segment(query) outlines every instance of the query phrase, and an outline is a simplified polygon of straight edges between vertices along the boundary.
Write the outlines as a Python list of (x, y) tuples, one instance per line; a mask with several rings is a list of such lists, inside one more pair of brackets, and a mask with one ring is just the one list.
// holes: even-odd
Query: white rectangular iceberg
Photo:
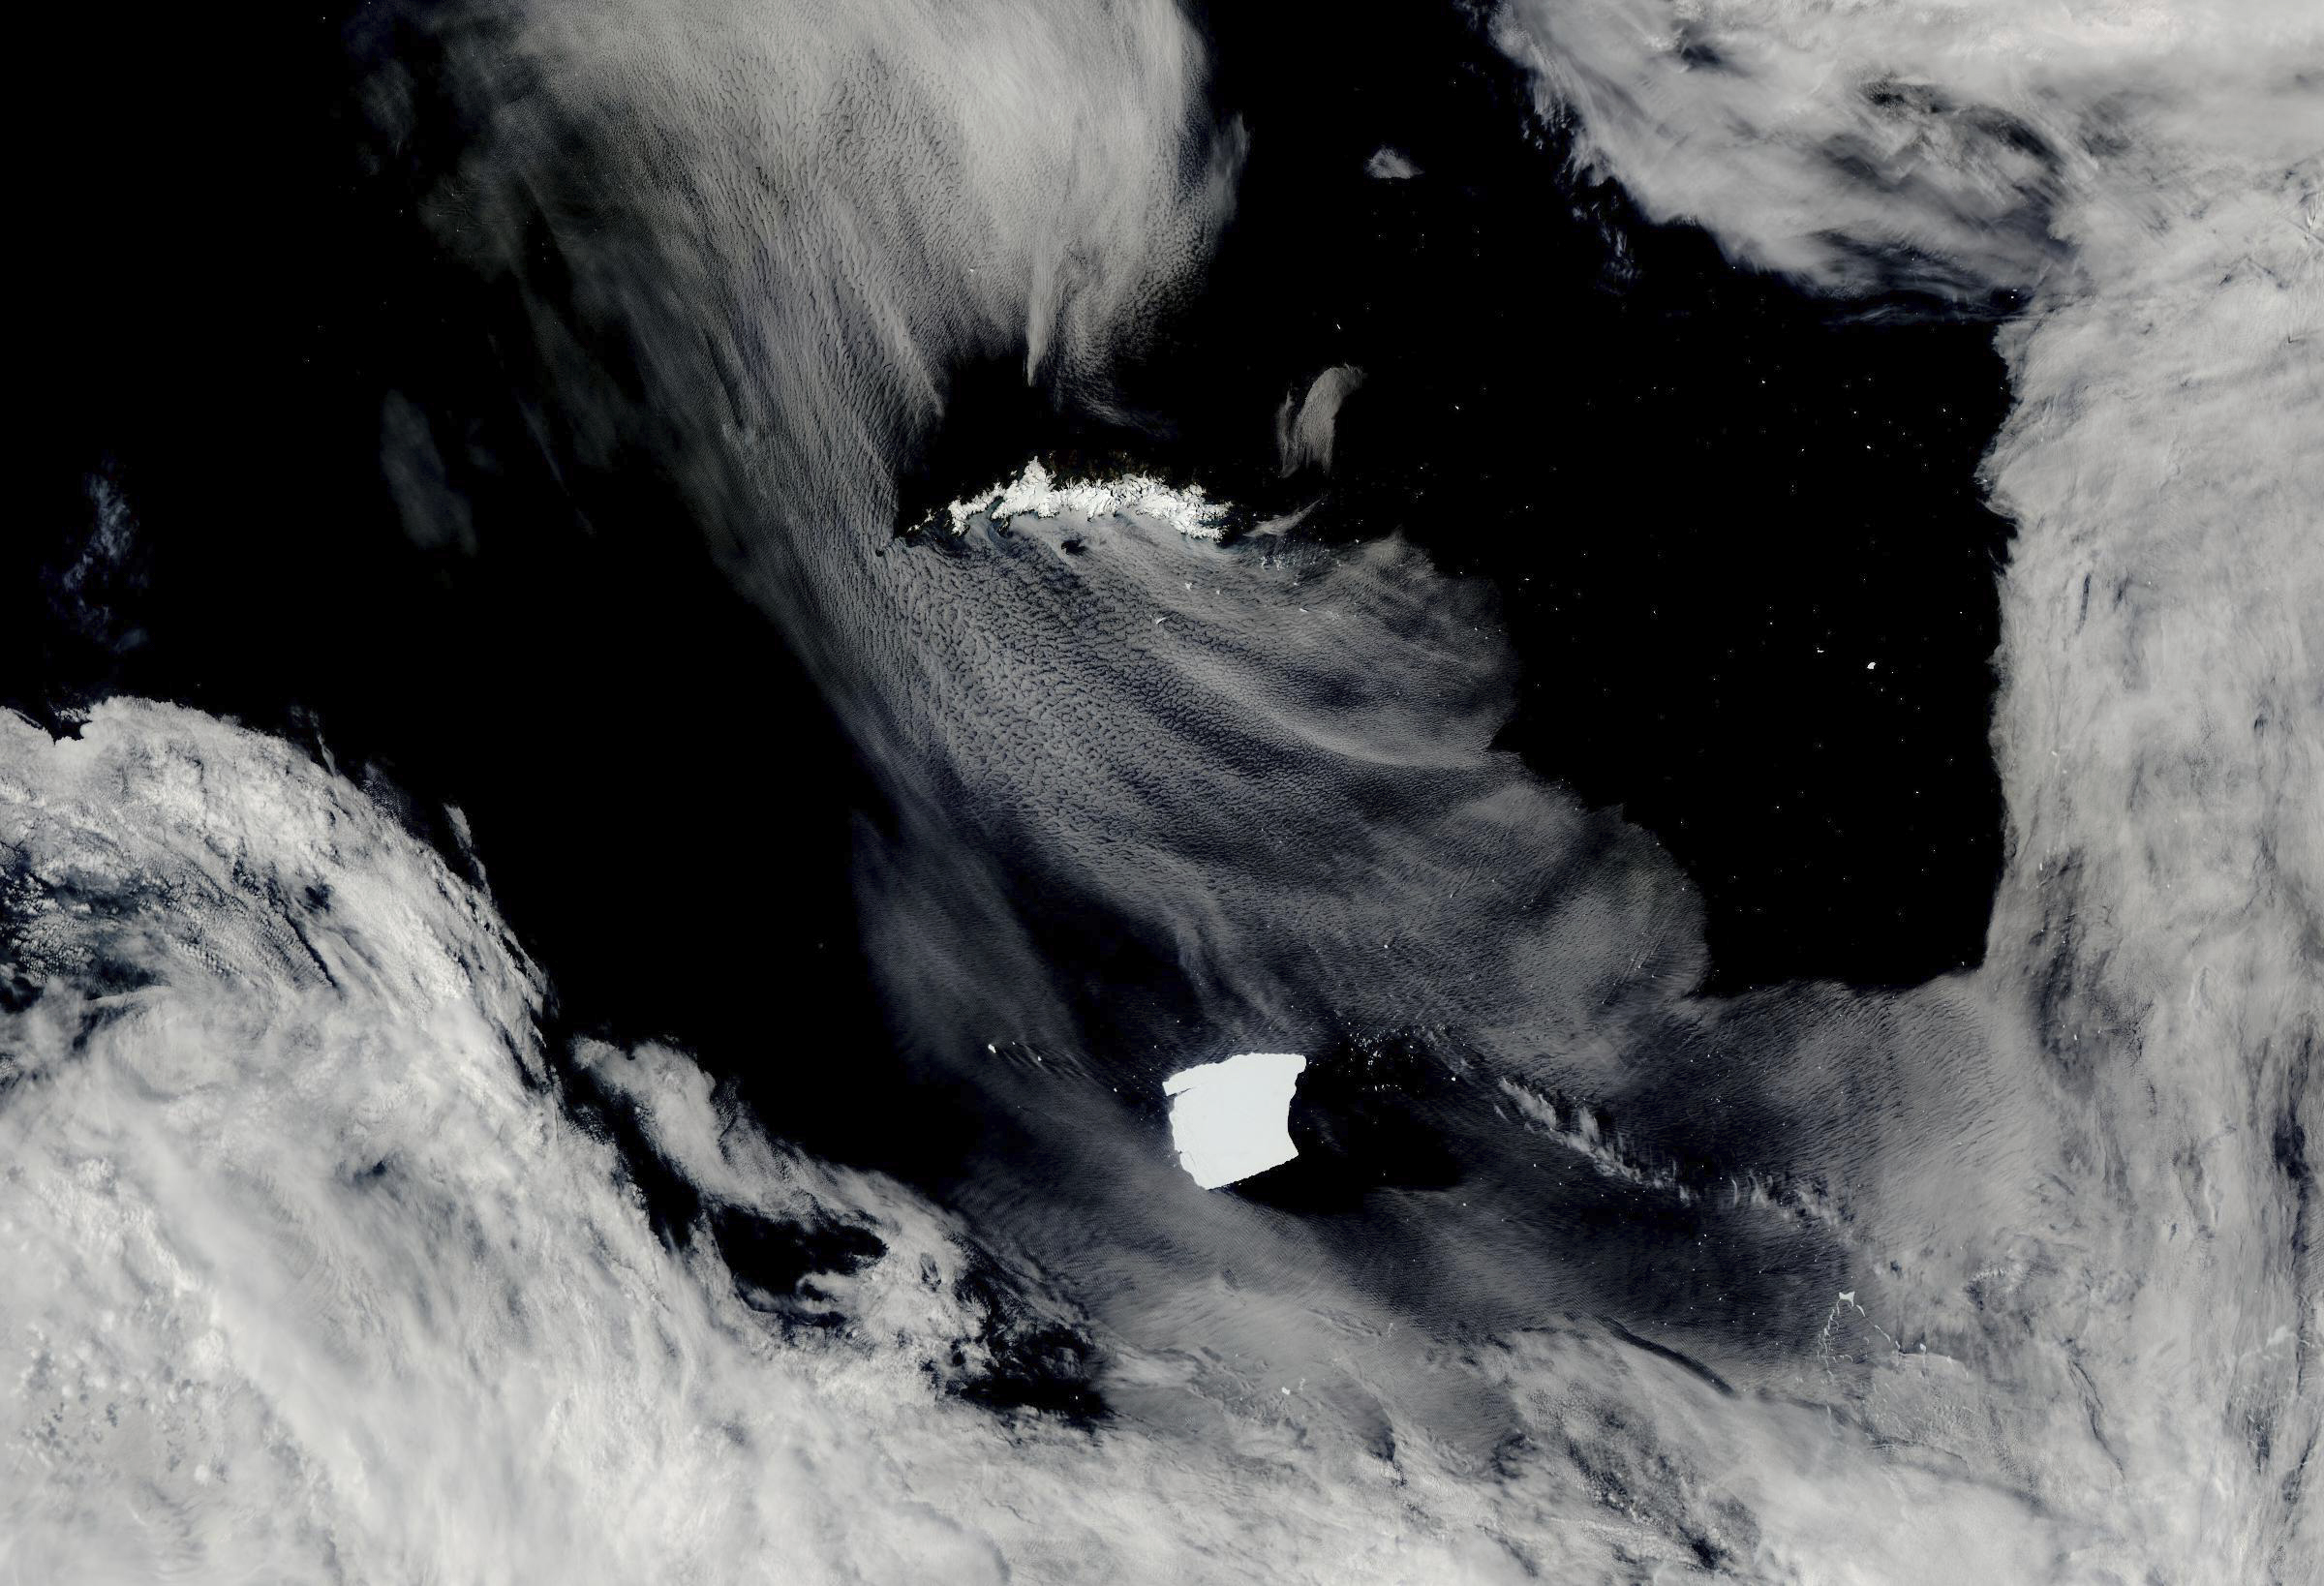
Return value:
[(1183, 1070), (1165, 1079), (1163, 1089), (1173, 1100), (1170, 1113), (1173, 1141), (1183, 1169), (1206, 1189), (1231, 1184), (1295, 1159), (1299, 1153), (1288, 1133), (1288, 1109), (1306, 1060), (1301, 1054), (1243, 1052), (1217, 1063)]

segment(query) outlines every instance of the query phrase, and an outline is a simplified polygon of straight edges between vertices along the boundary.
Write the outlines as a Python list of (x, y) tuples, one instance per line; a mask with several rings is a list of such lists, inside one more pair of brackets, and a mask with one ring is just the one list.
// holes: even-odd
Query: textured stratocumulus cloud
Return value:
[[(1567, 1320), (1431, 1357), (1429, 1368), (1501, 1396), (1521, 1433), (1486, 1463), (1400, 1426), (1384, 1446), (1347, 1439), (1315, 1392), (1196, 1336), (1161, 1356), (1111, 1348), (1110, 1386), (1127, 1401), (1179, 1405), (1166, 1424), (1130, 1416), (1075, 1430), (1033, 1416), (1000, 1422), (940, 1391), (946, 1353), (975, 1325), (957, 1283), (968, 1256), (958, 1225), (891, 1182), (821, 1166), (759, 1136), (680, 1053), (583, 1043), (561, 1071), (535, 1028), (542, 986), (480, 895), (361, 792), (283, 745), (181, 710), (119, 701), (101, 707), (74, 741), (0, 717), (0, 810), (11, 993), (0, 1026), (0, 1237), (14, 1276), (0, 1292), (0, 1571), (22, 1580), (274, 1579), (566, 1581), (1364, 1581), (1630, 1578), (1715, 1559), (1840, 1581), (1906, 1579), (1941, 1525), (1974, 1524), (1948, 1559), (2004, 1579), (2046, 1543), (2034, 1516), (1911, 1456), (1869, 1469), (1803, 1400), (1733, 1414), (1732, 1390), (1681, 1361)], [(680, 1246), (657, 1238), (612, 1145), (572, 1119), (568, 1085), (584, 1081), (633, 1111), (649, 1146), (714, 1208), (779, 1221), (840, 1219), (875, 1236), (880, 1254), (814, 1278), (827, 1325), (794, 1328), (756, 1301), (703, 1231)], [(1361, 1357), (1387, 1323), (1352, 1298), (1303, 1322)], [(1819, 1371), (1846, 1370), (1844, 1336)]]
[[(1539, 71), (1546, 104), (1575, 116), (1592, 156), (1660, 214), (1702, 222), (1737, 253), (1837, 291), (1899, 283), (1948, 292), (2022, 291), (2026, 310), (2001, 332), (2018, 401), (1986, 465), (1995, 498), (2020, 530), (2006, 580), (1997, 736), (2014, 840), (1978, 991), (1994, 1000), (2007, 1048), (2042, 1091), (2042, 1124), (2003, 1190), (2002, 1226), (1957, 1232), (2003, 1258), (1973, 1286), (1982, 1306), (2022, 1320), (2025, 1342), (1997, 1348), (1990, 1367), (2019, 1377), (2021, 1414), (2048, 1397), (2085, 1412), (2120, 1570), (2204, 1580), (2297, 1579), (2324, 1549), (2313, 1466), (2320, 1418), (2313, 1376), (2324, 1291), (2310, 1249), (2324, 1091), (2313, 1071), (2324, 1002), (2324, 15), (2303, 3), (2092, 7), (1804, 5), (1753, 0), (1518, 4), (1504, 13), (1503, 43)], [(2069, 1444), (2064, 1415), (2016, 1437), (2022, 1456)]]
[(1518, 1063), (1547, 1040), (1620, 1026), (1636, 1003), (1697, 979), (1702, 963), (1694, 897), (1656, 849), (1610, 815), (1590, 813), (1489, 747), (1510, 707), (1514, 669), (1497, 635), (1489, 589), (1447, 579), (1400, 539), (1336, 551), (1258, 534), (1221, 543), (1131, 510), (1087, 522), (1022, 513), (1003, 526), (972, 511), (962, 535), (911, 536), (885, 557), (883, 594), (918, 665), (894, 707), (909, 716), (912, 759), (883, 770), (941, 791), (895, 839), (864, 835), (875, 962), (895, 965), (895, 1008), (935, 1043), (991, 1031), (1049, 1052), (1087, 1047), (1036, 942), (1016, 929), (1015, 886), (1087, 899), (1172, 961), (1206, 1012), (1189, 1059), (1358, 1029), (1452, 1028), (1493, 1058)]

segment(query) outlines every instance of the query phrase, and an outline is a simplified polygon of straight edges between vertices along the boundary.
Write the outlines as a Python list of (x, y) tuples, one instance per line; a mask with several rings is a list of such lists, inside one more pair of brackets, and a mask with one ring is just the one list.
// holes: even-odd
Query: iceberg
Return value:
[(1252, 1052), (1174, 1073), (1164, 1081), (1163, 1090), (1173, 1098), (1170, 1114), (1173, 1142), (1184, 1170), (1205, 1189), (1223, 1187), (1295, 1159), (1299, 1153), (1288, 1133), (1288, 1109), (1306, 1059), (1300, 1054)]

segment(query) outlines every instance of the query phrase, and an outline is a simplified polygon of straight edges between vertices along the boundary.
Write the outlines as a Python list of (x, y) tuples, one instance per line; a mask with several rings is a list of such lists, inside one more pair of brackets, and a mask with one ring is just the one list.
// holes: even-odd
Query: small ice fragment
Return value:
[(1165, 1079), (1163, 1089), (1173, 1100), (1170, 1113), (1173, 1142), (1184, 1170), (1207, 1190), (1233, 1183), (1295, 1159), (1299, 1153), (1288, 1133), (1288, 1109), (1306, 1060), (1301, 1054), (1243, 1052), (1217, 1063), (1183, 1070)]

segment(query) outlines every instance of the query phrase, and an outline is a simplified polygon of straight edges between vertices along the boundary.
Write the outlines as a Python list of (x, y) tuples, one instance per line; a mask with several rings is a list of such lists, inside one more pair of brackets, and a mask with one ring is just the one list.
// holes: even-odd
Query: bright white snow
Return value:
[(980, 513), (1000, 524), (1022, 513), (1047, 519), (1068, 515), (1089, 522), (1120, 512), (1135, 512), (1194, 537), (1217, 539), (1225, 526), (1226, 506), (1208, 501), (1200, 484), (1180, 490), (1144, 473), (1127, 474), (1111, 480), (1057, 484), (1040, 461), (1030, 461), (1019, 476), (978, 497), (954, 502), (946, 511), (954, 534), (960, 534)]
[(1164, 1092), (1174, 1098), (1171, 1111), (1172, 1138), (1185, 1171), (1207, 1189), (1231, 1184), (1294, 1159), (1299, 1154), (1286, 1126), (1297, 1079), (1307, 1065), (1304, 1056), (1285, 1053), (1242, 1053), (1219, 1062), (1181, 1071), (1164, 1080)]

